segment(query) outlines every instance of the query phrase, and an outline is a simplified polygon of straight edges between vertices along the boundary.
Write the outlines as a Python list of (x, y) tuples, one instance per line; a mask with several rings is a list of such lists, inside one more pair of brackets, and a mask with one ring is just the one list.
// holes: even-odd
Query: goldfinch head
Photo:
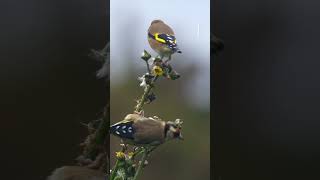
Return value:
[(166, 140), (177, 139), (183, 140), (184, 139), (181, 133), (181, 129), (182, 121), (179, 120), (181, 119), (178, 119), (174, 122), (168, 121), (165, 126), (166, 138)]
[(171, 27), (166, 24), (161, 20), (155, 20), (153, 21), (152, 21), (150, 26), (148, 30), (148, 40), (151, 47), (153, 49), (160, 54), (169, 55), (170, 55), (176, 52), (181, 53), (180, 49), (178, 47), (174, 32), (173, 31)]

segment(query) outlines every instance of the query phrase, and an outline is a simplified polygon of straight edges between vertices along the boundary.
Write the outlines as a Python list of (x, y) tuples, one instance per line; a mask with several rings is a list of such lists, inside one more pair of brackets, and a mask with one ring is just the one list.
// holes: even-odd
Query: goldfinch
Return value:
[(148, 30), (148, 41), (152, 49), (155, 50), (160, 56), (162, 60), (164, 57), (168, 57), (167, 61), (171, 60), (171, 55), (177, 52), (178, 53), (182, 53), (178, 47), (176, 40), (175, 35), (171, 27), (170, 27), (161, 20), (153, 20)]
[(151, 118), (152, 117), (147, 118), (137, 114), (128, 114), (125, 119), (115, 124), (110, 127), (110, 133), (121, 138), (125, 144), (128, 144), (136, 146), (156, 146), (161, 144), (169, 140), (174, 139), (183, 139), (181, 132), (181, 126), (182, 122), (178, 118), (175, 122), (167, 121), (163, 121), (157, 117)]

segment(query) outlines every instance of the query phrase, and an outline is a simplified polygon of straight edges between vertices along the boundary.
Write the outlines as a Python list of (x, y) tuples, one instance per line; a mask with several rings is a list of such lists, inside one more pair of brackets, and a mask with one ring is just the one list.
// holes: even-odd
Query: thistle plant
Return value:
[[(131, 118), (129, 117), (145, 118), (144, 121), (141, 121), (142, 126), (145, 121), (150, 121), (161, 124), (166, 124), (162, 127), (175, 127), (172, 138), (176, 137), (182, 139), (180, 132), (182, 122), (178, 119), (174, 122), (168, 121), (166, 122), (156, 116), (147, 118), (144, 117), (144, 106), (151, 103), (156, 100), (156, 96), (153, 90), (155, 86), (158, 79), (162, 78), (166, 78), (172, 80), (177, 80), (180, 76), (172, 67), (168, 62), (163, 60), (160, 56), (152, 57), (145, 49), (142, 54), (141, 58), (146, 65), (146, 73), (139, 77), (140, 85), (143, 89), (143, 93), (140, 98), (136, 101), (136, 105), (132, 114), (127, 115), (128, 118), (116, 124), (112, 126), (115, 130), (114, 132), (121, 137), (121, 135), (118, 129), (124, 129), (130, 131), (127, 124), (131, 122), (127, 120)], [(137, 180), (140, 176), (144, 168), (148, 163), (147, 159), (150, 155), (162, 142), (153, 144), (151, 143), (146, 143), (142, 144), (137, 142), (133, 142), (129, 143), (122, 138), (122, 144), (120, 144), (122, 148), (119, 152), (114, 153), (116, 158), (115, 165), (111, 171), (110, 180)], [(128, 144), (134, 145), (131, 151), (129, 149)], [(150, 134), (144, 134), (144, 136), (153, 136)], [(142, 139), (148, 139), (148, 137), (139, 137)], [(136, 121), (132, 121), (133, 125)], [(162, 128), (161, 132), (165, 132)], [(152, 129), (151, 131), (158, 131)], [(124, 131), (125, 134), (129, 132)]]

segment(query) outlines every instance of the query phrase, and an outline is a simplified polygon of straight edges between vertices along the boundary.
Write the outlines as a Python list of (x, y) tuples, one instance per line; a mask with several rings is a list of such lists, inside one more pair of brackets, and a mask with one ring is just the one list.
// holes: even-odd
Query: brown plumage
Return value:
[[(148, 40), (149, 44), (153, 50), (155, 50), (160, 56), (165, 57), (165, 56), (171, 58), (171, 55), (176, 52), (181, 53), (181, 52), (178, 48), (173, 50), (173, 49), (168, 46), (168, 44), (162, 43), (150, 37), (149, 34), (154, 35), (157, 33), (160, 34), (167, 34), (173, 36), (175, 36), (175, 34), (171, 27), (166, 24), (161, 20), (155, 20), (153, 21), (152, 21), (148, 30)], [(176, 42), (172, 43), (173, 46), (176, 46)]]
[[(135, 114), (131, 114), (124, 118), (130, 121), (134, 121), (133, 126), (135, 130), (134, 139), (135, 142), (139, 142), (139, 144), (160, 144), (164, 142), (165, 140), (165, 134), (164, 130), (165, 122), (163, 121), (148, 118)], [(146, 137), (145, 134), (149, 134)]]
[(180, 128), (178, 120), (177, 123), (168, 121), (163, 121), (156, 117), (153, 118), (149, 117), (149, 118), (136, 114), (128, 114), (123, 120), (111, 126), (110, 129), (111, 134), (115, 135), (121, 138), (125, 144), (129, 144), (139, 146), (146, 146), (150, 145), (152, 146), (161, 144), (168, 140), (177, 138), (182, 139), (182, 135), (180, 133)]
[(153, 21), (152, 21), (150, 26), (148, 30), (149, 33), (153, 34), (158, 33), (162, 33), (166, 34), (175, 35), (171, 27), (170, 27), (161, 20), (155, 20)]

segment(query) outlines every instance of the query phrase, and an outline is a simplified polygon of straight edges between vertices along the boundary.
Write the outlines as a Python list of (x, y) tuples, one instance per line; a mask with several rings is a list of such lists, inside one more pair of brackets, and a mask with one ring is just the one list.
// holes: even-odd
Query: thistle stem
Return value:
[(143, 94), (136, 107), (135, 112), (139, 112), (138, 113), (142, 110), (143, 106), (147, 99), (146, 98), (148, 94), (149, 94), (151, 90), (154, 86), (155, 81), (157, 80), (158, 76), (155, 76), (151, 83), (148, 85), (147, 86), (145, 89)]
[(149, 75), (151, 72), (150, 67), (148, 61), (146, 61), (147, 68)]
[[(114, 179), (116, 176), (116, 174), (119, 168), (119, 159), (117, 159), (114, 167), (112, 171), (112, 173), (110, 177), (110, 180), (114, 180)], [(126, 147), (124, 146), (122, 146), (122, 148), (121, 152), (125, 153), (124, 152), (126, 151)]]
[(139, 165), (137, 169), (134, 177), (133, 180), (137, 180), (137, 178), (141, 172), (143, 168), (145, 161), (147, 157), (148, 153), (147, 149), (144, 149), (140, 164)]
[[(157, 74), (152, 80), (150, 84), (148, 84), (146, 88), (145, 87), (144, 92), (135, 108), (135, 112), (138, 113), (142, 111), (143, 107), (143, 106), (147, 100), (147, 97), (154, 86), (155, 81), (158, 79), (158, 78)], [(142, 171), (144, 164), (148, 155), (151, 151), (147, 151), (149, 150), (145, 148), (141, 151), (137, 152), (134, 156), (138, 155), (138, 154), (142, 153), (141, 163), (139, 165), (137, 169), (134, 178), (131, 180), (137, 180), (137, 178)], [(114, 180), (115, 177), (116, 179), (116, 174), (119, 168), (119, 160), (117, 160), (113, 170), (112, 171), (110, 178), (110, 180)], [(147, 64), (147, 69), (149, 74), (151, 73), (150, 68), (148, 62)]]
[(116, 176), (117, 170), (118, 172), (119, 164), (119, 160), (117, 160), (115, 165), (112, 171), (110, 176), (110, 180), (114, 180), (114, 179)]

